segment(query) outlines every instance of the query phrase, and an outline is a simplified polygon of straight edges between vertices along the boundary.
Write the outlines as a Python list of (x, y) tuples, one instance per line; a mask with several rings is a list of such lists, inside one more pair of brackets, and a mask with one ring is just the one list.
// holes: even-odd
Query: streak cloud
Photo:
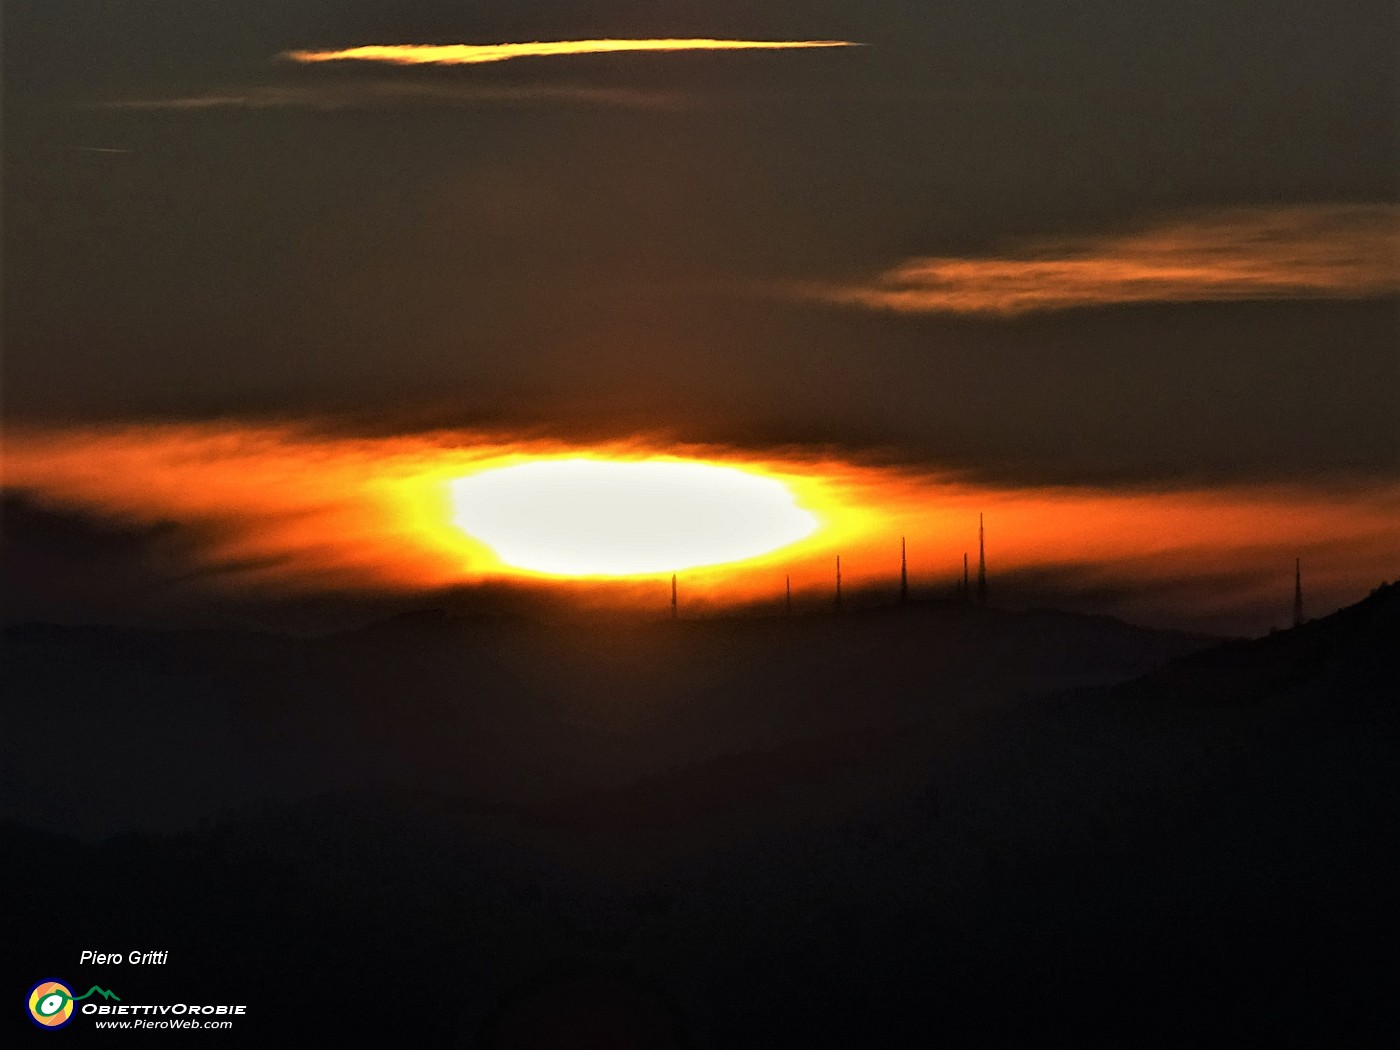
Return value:
[(838, 303), (903, 313), (945, 313), (1007, 315), (1119, 304), (1295, 299), (1369, 299), (1400, 293), (1400, 206), (1392, 204), (1322, 204), (1263, 209), (1238, 209), (1160, 223), (1135, 233), (1039, 243), (1015, 254), (979, 257), (925, 256), (911, 258), (865, 282), (804, 285), (799, 293)]
[(337, 50), (291, 50), (283, 56), (299, 63), (319, 63), (337, 61), (362, 61), (404, 65), (457, 65), (499, 62), (517, 58), (629, 52), (651, 52), (812, 49), (858, 46), (854, 42), (836, 40), (766, 41), (702, 38), (665, 38), (661, 39), (605, 39), (485, 44), (424, 45), (420, 44), (366, 45)]
[(234, 109), (302, 109), (327, 111), (425, 106), (445, 107), (555, 103), (660, 111), (684, 109), (691, 103), (680, 93), (566, 83), (423, 83), (394, 79), (332, 84), (254, 85), (182, 95), (114, 100), (93, 104), (92, 109), (111, 111), (179, 111), (192, 112)]

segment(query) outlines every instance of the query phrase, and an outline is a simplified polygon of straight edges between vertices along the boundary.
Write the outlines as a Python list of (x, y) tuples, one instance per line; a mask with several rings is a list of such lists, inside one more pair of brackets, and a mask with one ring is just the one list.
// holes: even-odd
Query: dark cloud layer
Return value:
[(79, 619), (94, 620), (147, 616), (156, 608), (172, 609), (170, 583), (183, 572), (192, 548), (189, 540), (174, 523), (136, 526), (47, 507), (21, 493), (6, 493), (0, 500), (0, 526), (5, 540), (0, 552), (0, 580), (3, 584), (3, 612), (7, 620)]

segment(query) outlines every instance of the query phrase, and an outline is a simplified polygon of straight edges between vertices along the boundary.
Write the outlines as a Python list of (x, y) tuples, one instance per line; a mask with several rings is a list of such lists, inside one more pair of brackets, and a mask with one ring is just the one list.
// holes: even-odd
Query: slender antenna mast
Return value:
[(671, 581), (671, 616), (673, 620), (678, 618), (677, 585), (677, 577), (673, 573)]
[(985, 547), (985, 537), (983, 521), (983, 515), (979, 512), (979, 564), (978, 587), (978, 604), (986, 604), (986, 570)]
[(1304, 623), (1303, 603), (1301, 579), (1301, 564), (1300, 559), (1295, 558), (1295, 587), (1293, 617), (1293, 623), (1295, 627), (1300, 626)]
[(790, 575), (785, 575), (785, 609), (786, 615), (790, 617), (792, 613), (792, 601), (791, 592)]
[(900, 596), (900, 603), (903, 604), (907, 603), (909, 594), (908, 583), (907, 560), (907, 551), (905, 538), (901, 536), (901, 573)]
[(964, 552), (963, 557), (963, 572), (960, 595), (962, 601), (966, 602), (970, 600), (969, 563), (969, 557), (968, 552)]
[(840, 611), (842, 607), (841, 574), (840, 556), (836, 555), (836, 580), (835, 603), (836, 610)]

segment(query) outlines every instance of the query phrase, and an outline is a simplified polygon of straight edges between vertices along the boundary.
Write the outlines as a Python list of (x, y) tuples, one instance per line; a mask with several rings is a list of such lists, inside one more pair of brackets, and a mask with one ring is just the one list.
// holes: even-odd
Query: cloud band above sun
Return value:
[(285, 52), (283, 57), (302, 63), (345, 61), (377, 62), (398, 65), (455, 65), (499, 62), (517, 58), (629, 52), (652, 52), (813, 49), (858, 46), (855, 42), (836, 40), (775, 41), (733, 40), (704, 38), (662, 39), (606, 39), (489, 44), (416, 45), (367, 45), (338, 50), (296, 50)]
[(1390, 204), (1292, 206), (1269, 209), (1237, 209), (1161, 223), (1134, 233), (1038, 243), (1012, 254), (978, 257), (916, 256), (864, 282), (802, 285), (800, 295), (843, 304), (897, 312), (1003, 315), (1122, 304), (1294, 299), (1364, 299), (1400, 294), (1400, 206)]

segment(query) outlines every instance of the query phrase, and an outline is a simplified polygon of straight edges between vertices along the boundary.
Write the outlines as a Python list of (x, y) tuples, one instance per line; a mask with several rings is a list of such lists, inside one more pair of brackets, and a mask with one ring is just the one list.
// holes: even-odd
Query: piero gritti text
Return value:
[(129, 952), (102, 952), (83, 950), (80, 955), (79, 965), (163, 965), (168, 962), (169, 952), (165, 950), (133, 950)]

